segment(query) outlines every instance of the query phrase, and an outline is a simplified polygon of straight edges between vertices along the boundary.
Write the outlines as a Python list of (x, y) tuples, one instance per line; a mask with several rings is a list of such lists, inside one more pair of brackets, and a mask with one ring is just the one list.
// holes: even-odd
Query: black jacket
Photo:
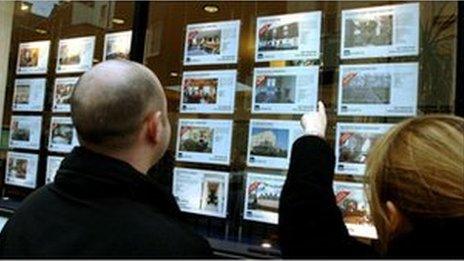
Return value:
[[(335, 157), (332, 149), (325, 140), (314, 136), (305, 136), (298, 139), (293, 146), (289, 170), (281, 195), (279, 211), (279, 231), (283, 258), (370, 258), (381, 257), (374, 249), (350, 236), (343, 221), (342, 215), (336, 204), (333, 188)], [(412, 231), (393, 240), (386, 257), (397, 258), (464, 258), (464, 218), (458, 218), (453, 220), (434, 220), (418, 223)]]
[(56, 175), (55, 182), (38, 190), (27, 198), (6, 225), (0, 236), (0, 256), (5, 257), (119, 257), (206, 258), (212, 255), (209, 245), (205, 239), (197, 235), (180, 220), (181, 213), (171, 193), (126, 163), (80, 147), (74, 149), (70, 155), (66, 157)]

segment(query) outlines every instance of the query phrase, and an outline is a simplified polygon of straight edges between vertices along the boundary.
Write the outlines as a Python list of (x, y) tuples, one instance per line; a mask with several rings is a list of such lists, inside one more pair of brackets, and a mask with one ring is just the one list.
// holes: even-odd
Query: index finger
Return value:
[(325, 106), (323, 102), (321, 101), (319, 101), (318, 104), (318, 112), (325, 112), (326, 108), (325, 110)]

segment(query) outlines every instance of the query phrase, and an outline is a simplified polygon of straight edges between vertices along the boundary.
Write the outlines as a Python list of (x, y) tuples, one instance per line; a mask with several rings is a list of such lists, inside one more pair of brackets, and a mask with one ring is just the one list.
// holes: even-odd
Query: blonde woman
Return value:
[(302, 125), (306, 135), (294, 143), (288, 176), (281, 195), (279, 225), (282, 253), (284, 257), (299, 258), (317, 257), (322, 258), (385, 257), (396, 258), (464, 258), (464, 119), (455, 116), (441, 115), (433, 115), (408, 119), (396, 125), (379, 140), (374, 145), (368, 156), (366, 171), (366, 191), (369, 196), (373, 219), (379, 235), (380, 247), (375, 249), (350, 237), (343, 221), (342, 216), (336, 204), (332, 187), (335, 161), (333, 150), (325, 141), (326, 117), (324, 105), (320, 103), (318, 112), (305, 115), (302, 119)]

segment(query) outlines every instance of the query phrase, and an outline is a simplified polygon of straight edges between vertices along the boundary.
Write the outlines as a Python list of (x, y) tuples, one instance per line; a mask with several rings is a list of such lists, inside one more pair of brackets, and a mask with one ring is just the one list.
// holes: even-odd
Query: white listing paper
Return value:
[(66, 77), (62, 78), (56, 78), (54, 86), (52, 112), (70, 112), (71, 110), (70, 102), (73, 91), (76, 84), (79, 78), (77, 77)]
[(16, 72), (18, 75), (31, 74), (43, 74), (47, 73), (49, 56), (50, 45), (50, 41), (48, 40), (46, 41), (38, 41), (32, 42), (20, 43), (18, 53)]
[(32, 111), (37, 112), (43, 110), (44, 104), (46, 85), (46, 79), (42, 78), (37, 78), (33, 79), (16, 79), (15, 81), (12, 108), (13, 111)]
[(42, 116), (12, 116), (11, 121), (10, 127), (9, 148), (35, 149), (39, 149), (40, 147), (41, 130), (42, 124)]
[(279, 202), (282, 189), (285, 182), (285, 176), (267, 174), (251, 173), (247, 173), (245, 194), (244, 215), (244, 220), (249, 220), (273, 224), (278, 224), (278, 218)]
[(262, 17), (258, 17), (256, 31), (256, 62), (279, 60), (298, 60), (319, 59), (320, 55), (321, 21), (321, 11), (291, 14)]
[(32, 189), (36, 187), (37, 177), (38, 159), (38, 155), (29, 153), (7, 152), (7, 160), (5, 178), (5, 184), (13, 185)]
[(360, 175), (364, 175), (366, 159), (369, 151), (375, 142), (394, 125), (392, 124), (364, 123), (337, 123), (336, 136), (336, 160), (335, 171), (337, 174)]
[(193, 24), (187, 25), (184, 53), (184, 65), (218, 64), (230, 64), (237, 63), (238, 55), (240, 24), (240, 20), (234, 20), (232, 21), (217, 22), (209, 23)]
[(349, 233), (352, 236), (372, 239), (376, 239), (378, 238), (376, 229), (371, 218), (370, 210), (366, 196), (364, 192), (363, 184), (350, 182), (344, 182), (334, 181), (334, 191), (336, 198), (336, 202), (342, 213), (343, 218)]
[(338, 111), (338, 115), (357, 116), (415, 116), (417, 111), (418, 73), (418, 63), (391, 63), (389, 64), (371, 64), (349, 65), (341, 65), (339, 72)]
[(220, 70), (216, 71), (196, 71), (184, 72), (182, 82), (181, 92), (180, 111), (183, 113), (226, 113), (231, 114), (234, 110), (234, 106), (236, 85), (237, 71), (235, 70)]
[(2, 231), (7, 222), (8, 222), (9, 218), (0, 216), (0, 232)]
[(90, 70), (93, 64), (93, 59), (95, 44), (95, 36), (87, 36), (89, 37), (84, 37), (65, 39), (60, 40), (59, 43), (58, 55), (56, 69), (56, 73), (86, 72), (84, 71)]
[(407, 56), (418, 55), (419, 49), (419, 3), (411, 3), (407, 4), (403, 4), (347, 10), (342, 11), (341, 38), (341, 59), (347, 59), (382, 57)]
[(70, 117), (52, 117), (51, 121), (50, 130), (48, 149), (49, 151), (60, 152), (70, 152), (74, 147), (79, 145), (77, 137), (77, 133), (73, 125)]
[(254, 167), (258, 167), (278, 169), (288, 169), (292, 145), (294, 141), (304, 134), (298, 121), (276, 120), (259, 120), (251, 119), (250, 124), (248, 141), (247, 166)]
[(173, 194), (181, 210), (185, 212), (225, 218), (227, 214), (227, 204), (229, 181), (229, 173), (216, 171), (182, 168), (174, 168), (173, 185)]
[(232, 134), (232, 120), (213, 120), (191, 119), (179, 119), (178, 130), (178, 136), (176, 150), (176, 160), (186, 162), (208, 163), (213, 164), (228, 165), (230, 161)]
[(105, 35), (105, 42), (104, 49), (103, 60), (118, 59), (129, 59), (130, 52), (131, 46), (132, 35), (132, 31), (125, 31), (123, 32), (109, 33)]
[(46, 178), (45, 183), (48, 184), (54, 181), (54, 179), (61, 164), (61, 163), (64, 159), (64, 157), (56, 156), (49, 156), (47, 157), (47, 161)]
[(318, 90), (319, 66), (308, 66), (306, 67), (292, 67), (270, 68), (254, 68), (253, 90), (252, 103), (252, 113), (285, 114), (301, 114), (312, 111), (315, 111), (317, 102)]

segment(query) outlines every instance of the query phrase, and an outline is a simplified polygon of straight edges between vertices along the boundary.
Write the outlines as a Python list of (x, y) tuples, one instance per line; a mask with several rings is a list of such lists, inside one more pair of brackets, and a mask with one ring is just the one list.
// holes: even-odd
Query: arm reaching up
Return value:
[(282, 191), (279, 210), (279, 228), (282, 252), (284, 258), (339, 258), (362, 257), (374, 257), (375, 253), (370, 247), (357, 241), (349, 235), (340, 211), (337, 206), (333, 190), (333, 184), (335, 157), (332, 149), (324, 139), (327, 120), (323, 103), (319, 102), (319, 111), (306, 114), (302, 117), (302, 125), (306, 135), (298, 139), (293, 145), (289, 169), (286, 181)]

